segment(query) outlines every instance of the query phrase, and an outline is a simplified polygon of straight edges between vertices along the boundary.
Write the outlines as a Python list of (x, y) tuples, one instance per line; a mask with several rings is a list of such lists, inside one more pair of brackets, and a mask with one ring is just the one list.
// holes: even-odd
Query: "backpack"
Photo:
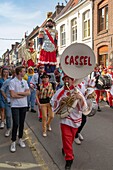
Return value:
[(97, 77), (96, 81), (96, 85), (95, 85), (99, 90), (110, 89), (112, 85), (112, 81), (110, 77), (111, 76), (105, 75), (101, 76), (101, 75)]

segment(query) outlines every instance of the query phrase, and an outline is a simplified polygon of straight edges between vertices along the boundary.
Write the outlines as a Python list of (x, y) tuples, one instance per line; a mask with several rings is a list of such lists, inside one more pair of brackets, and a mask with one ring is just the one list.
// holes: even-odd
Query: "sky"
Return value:
[[(55, 11), (55, 7), (58, 3), (58, 1), (61, 5), (63, 2), (65, 6), (65, 0), (30, 0), (0, 0), (0, 58), (4, 52), (8, 49), (10, 50), (11, 48), (11, 44), (15, 44), (15, 42), (21, 42), (21, 40), (24, 36), (25, 32), (29, 35), (31, 32), (37, 25), (40, 26), (46, 18), (47, 11), (48, 12), (53, 12)], [(10, 39), (15, 39), (13, 40), (9, 40)], [(9, 39), (8, 40), (4, 40), (7, 39)]]

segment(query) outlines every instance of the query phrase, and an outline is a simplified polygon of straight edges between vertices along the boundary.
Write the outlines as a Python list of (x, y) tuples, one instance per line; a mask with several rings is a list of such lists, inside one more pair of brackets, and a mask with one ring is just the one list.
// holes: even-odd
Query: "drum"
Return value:
[(87, 103), (91, 103), (91, 110), (87, 116), (90, 117), (94, 116), (96, 114), (98, 106), (95, 100), (95, 93), (93, 88), (87, 88), (87, 95), (85, 96), (87, 99)]
[(90, 117), (94, 116), (96, 114), (98, 106), (96, 102), (97, 101), (95, 101), (91, 99), (90, 99), (92, 103), (92, 108), (91, 112), (86, 116)]
[(100, 90), (109, 89), (110, 89), (112, 85), (112, 81), (110, 76), (106, 75), (102, 75), (104, 76), (99, 76), (98, 80), (95, 86)]

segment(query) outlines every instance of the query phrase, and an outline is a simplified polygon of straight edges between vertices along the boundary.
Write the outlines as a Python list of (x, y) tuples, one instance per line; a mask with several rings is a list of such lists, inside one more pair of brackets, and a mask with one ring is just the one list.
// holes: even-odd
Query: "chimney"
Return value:
[(16, 48), (20, 43), (18, 42), (16, 42), (15, 44)]
[(27, 36), (27, 33), (25, 32), (24, 37), (26, 40)]
[(61, 6), (59, 2), (58, 3), (58, 4), (55, 9), (56, 9), (56, 16), (61, 12), (64, 7), (65, 7), (63, 3), (62, 4)]

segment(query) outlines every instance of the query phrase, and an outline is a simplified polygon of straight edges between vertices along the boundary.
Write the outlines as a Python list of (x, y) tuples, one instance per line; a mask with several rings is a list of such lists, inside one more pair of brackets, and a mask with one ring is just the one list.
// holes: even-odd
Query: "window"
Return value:
[(71, 22), (71, 41), (73, 42), (77, 40), (77, 18), (74, 18)]
[(66, 36), (65, 29), (65, 25), (62, 25), (60, 29), (61, 37), (61, 45), (65, 45), (66, 43)]
[(103, 64), (105, 67), (108, 66), (108, 46), (106, 45), (104, 46), (102, 46), (98, 48), (98, 57), (99, 55), (98, 60), (98, 64), (101, 65)]
[(99, 15), (98, 14), (99, 18), (99, 24), (98, 22), (99, 28), (99, 32), (103, 30), (108, 30), (108, 5), (105, 6), (99, 9), (98, 13)]
[(83, 33), (83, 37), (86, 38), (90, 36), (90, 11), (89, 10), (87, 11), (83, 14), (83, 26), (84, 32)]

